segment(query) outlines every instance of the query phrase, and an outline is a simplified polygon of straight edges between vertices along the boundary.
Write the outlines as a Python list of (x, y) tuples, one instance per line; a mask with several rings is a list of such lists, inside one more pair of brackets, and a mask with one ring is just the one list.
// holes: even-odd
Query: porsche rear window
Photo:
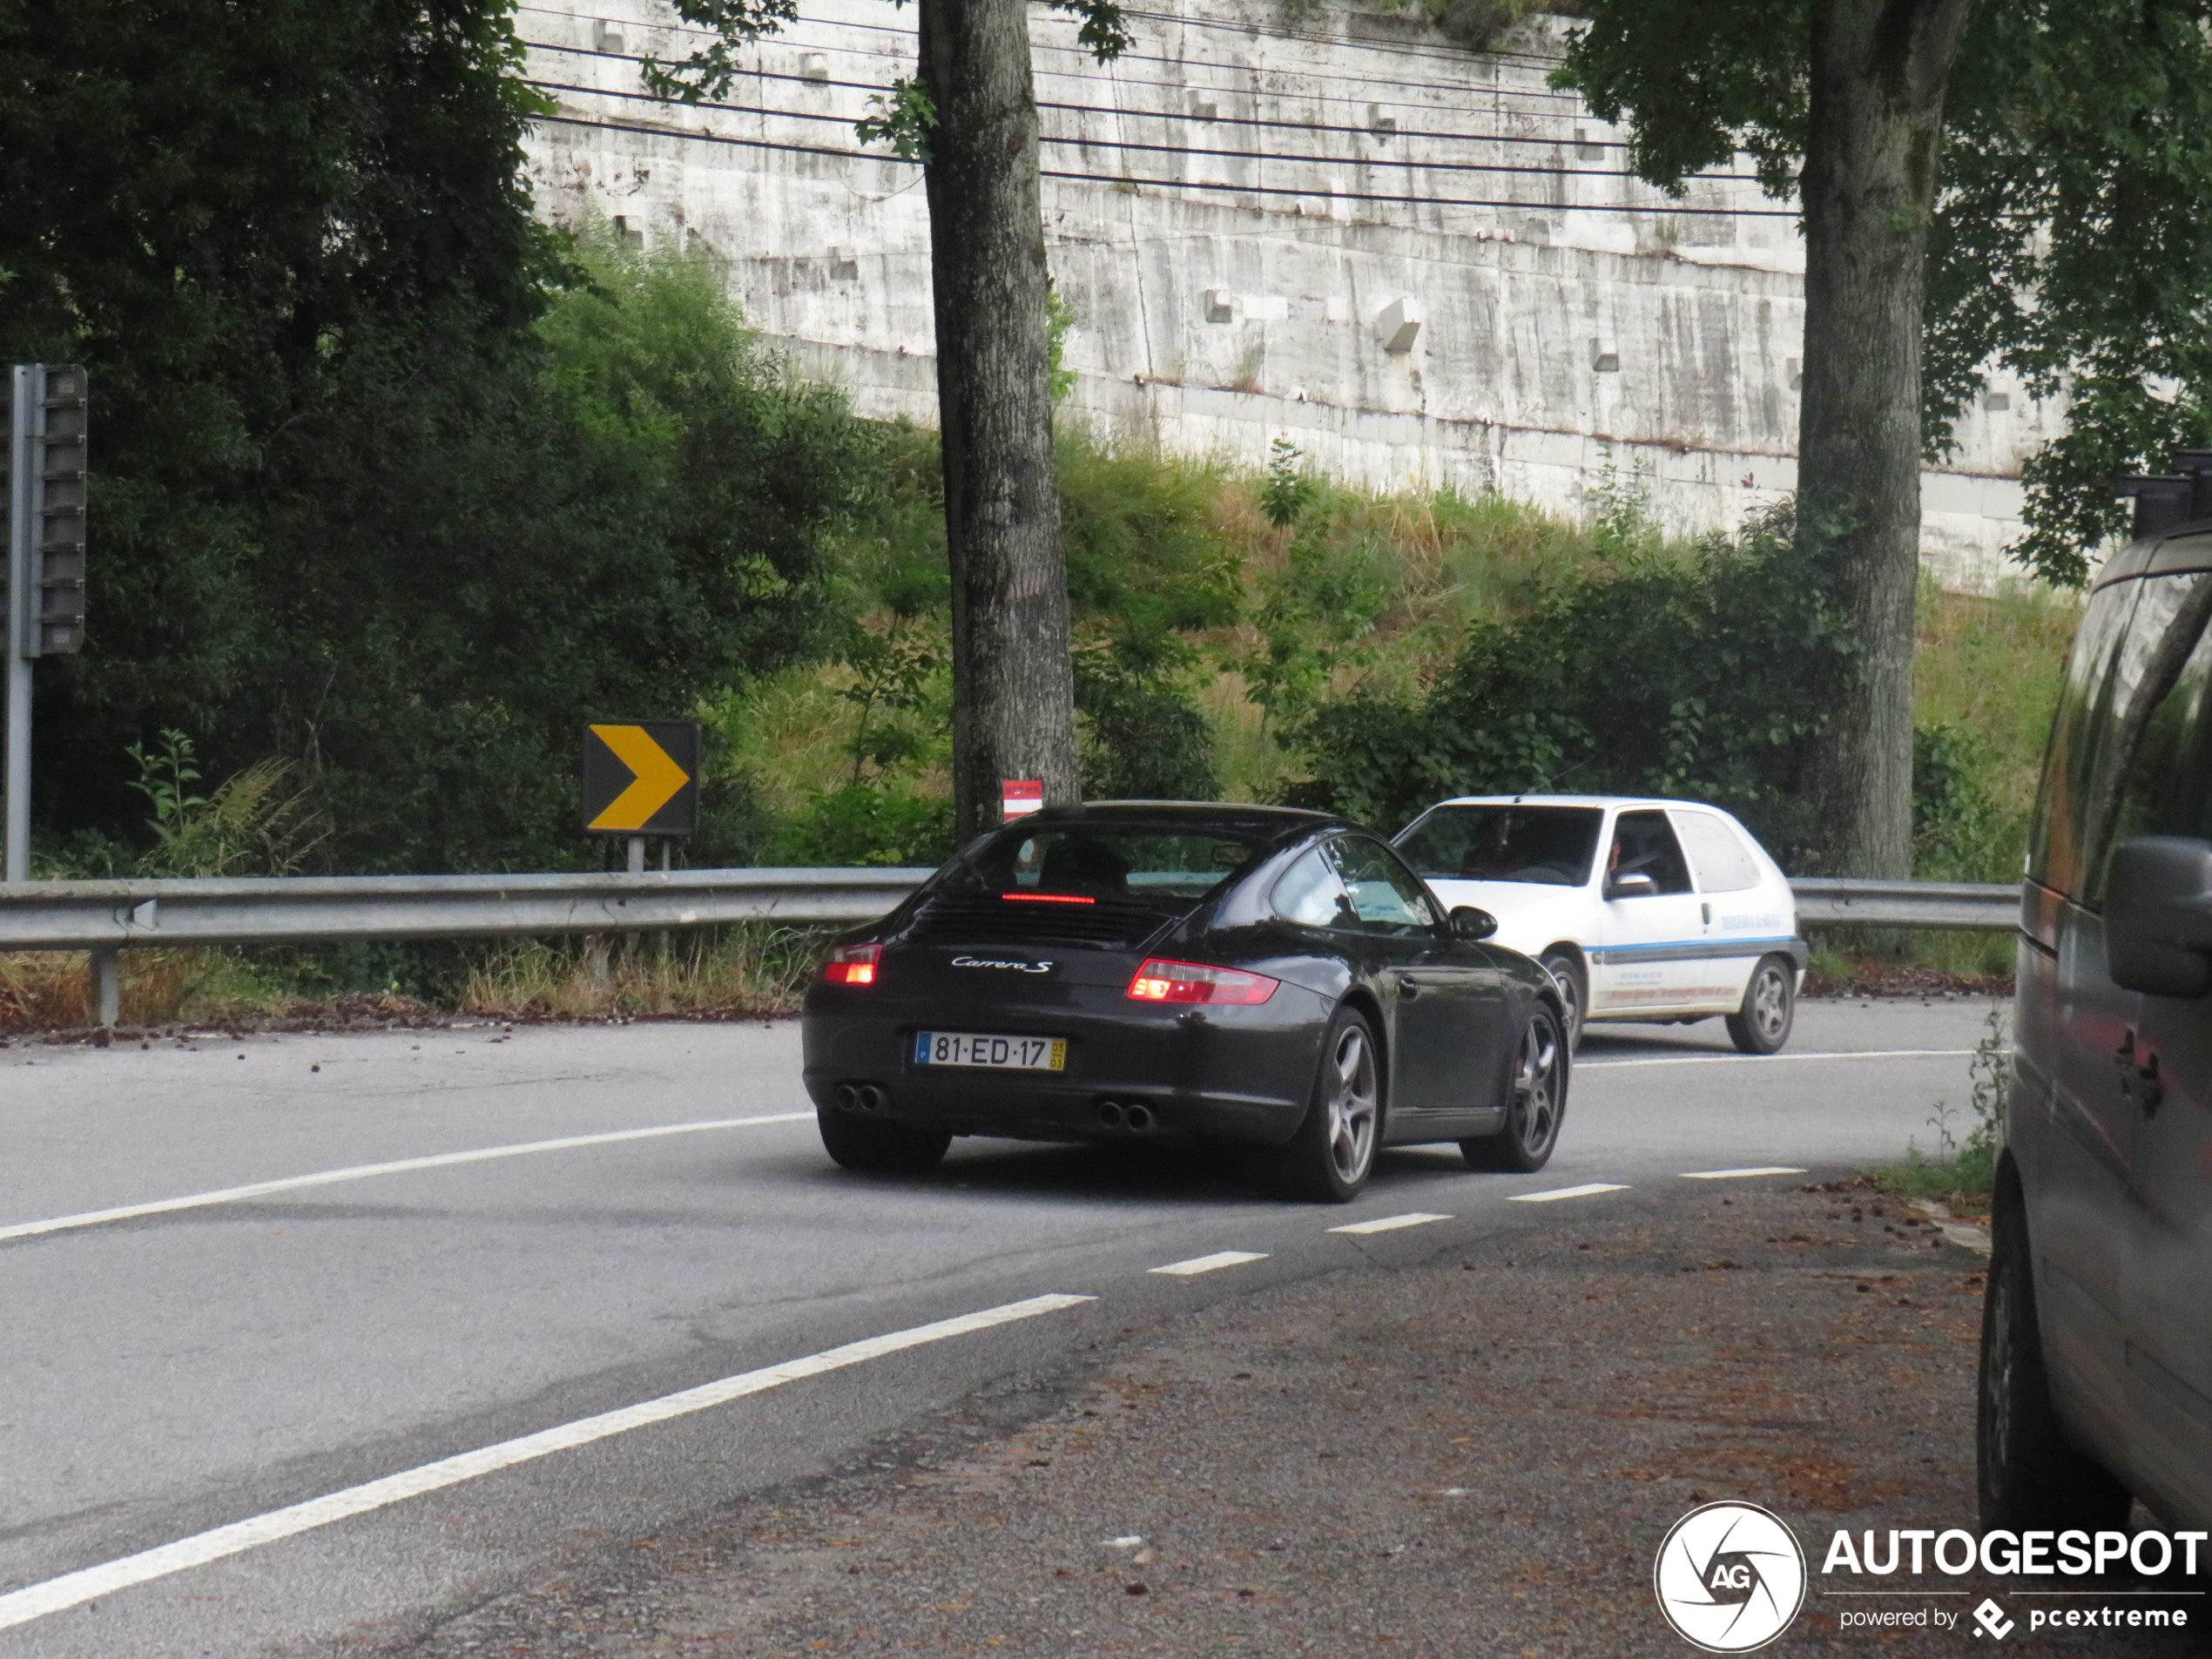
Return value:
[(1507, 805), (1442, 806), (1427, 813), (1396, 843), (1399, 851), (1424, 879), (1497, 880), (1580, 887), (1589, 878), (1603, 816), (1602, 808)]
[(971, 859), (970, 867), (987, 886), (1004, 894), (1051, 895), (1092, 899), (1129, 897), (1190, 900), (1204, 897), (1248, 860), (1260, 845), (1258, 839), (1230, 833), (1084, 825), (1029, 830), (1010, 826)]

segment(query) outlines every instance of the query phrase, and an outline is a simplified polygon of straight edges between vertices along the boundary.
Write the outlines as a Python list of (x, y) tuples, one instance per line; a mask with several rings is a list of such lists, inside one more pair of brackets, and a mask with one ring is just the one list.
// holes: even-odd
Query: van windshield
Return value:
[(1398, 849), (1424, 878), (1433, 880), (1481, 880), (1569, 887), (1583, 886), (1589, 879), (1603, 818), (1602, 808), (1510, 805), (1444, 806), (1432, 810), (1399, 839)]

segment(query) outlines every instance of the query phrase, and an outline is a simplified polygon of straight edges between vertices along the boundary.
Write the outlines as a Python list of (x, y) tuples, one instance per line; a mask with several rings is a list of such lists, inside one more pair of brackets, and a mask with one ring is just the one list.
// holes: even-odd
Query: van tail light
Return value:
[(883, 946), (878, 943), (841, 946), (833, 948), (819, 971), (823, 982), (858, 987), (872, 985), (875, 981)]
[(1266, 1002), (1280, 981), (1250, 972), (1217, 967), (1155, 959), (1144, 961), (1129, 984), (1126, 994), (1130, 999), (1156, 1002), (1251, 1005)]

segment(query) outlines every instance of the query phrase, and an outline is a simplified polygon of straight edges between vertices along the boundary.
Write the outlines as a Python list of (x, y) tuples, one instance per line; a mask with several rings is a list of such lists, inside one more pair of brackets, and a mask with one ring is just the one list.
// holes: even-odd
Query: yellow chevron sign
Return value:
[(592, 724), (586, 727), (583, 741), (583, 826), (587, 832), (687, 836), (696, 829), (698, 725), (691, 721), (660, 721), (628, 724)]

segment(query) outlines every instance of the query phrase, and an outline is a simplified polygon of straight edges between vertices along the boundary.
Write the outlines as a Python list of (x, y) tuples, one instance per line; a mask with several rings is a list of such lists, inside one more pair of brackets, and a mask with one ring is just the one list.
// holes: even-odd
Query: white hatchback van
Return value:
[(1797, 934), (1794, 899), (1785, 876), (1731, 815), (1703, 803), (1635, 798), (1526, 795), (1456, 798), (1432, 806), (1397, 837), (1394, 844), (1447, 907), (1474, 906), (1498, 918), (1495, 941), (1541, 960), (1555, 975), (1568, 1008), (1571, 1042), (1587, 1022), (1689, 1022), (1722, 1014), (1737, 1048), (1749, 1054), (1774, 1054), (1787, 1042), (1808, 948)]

